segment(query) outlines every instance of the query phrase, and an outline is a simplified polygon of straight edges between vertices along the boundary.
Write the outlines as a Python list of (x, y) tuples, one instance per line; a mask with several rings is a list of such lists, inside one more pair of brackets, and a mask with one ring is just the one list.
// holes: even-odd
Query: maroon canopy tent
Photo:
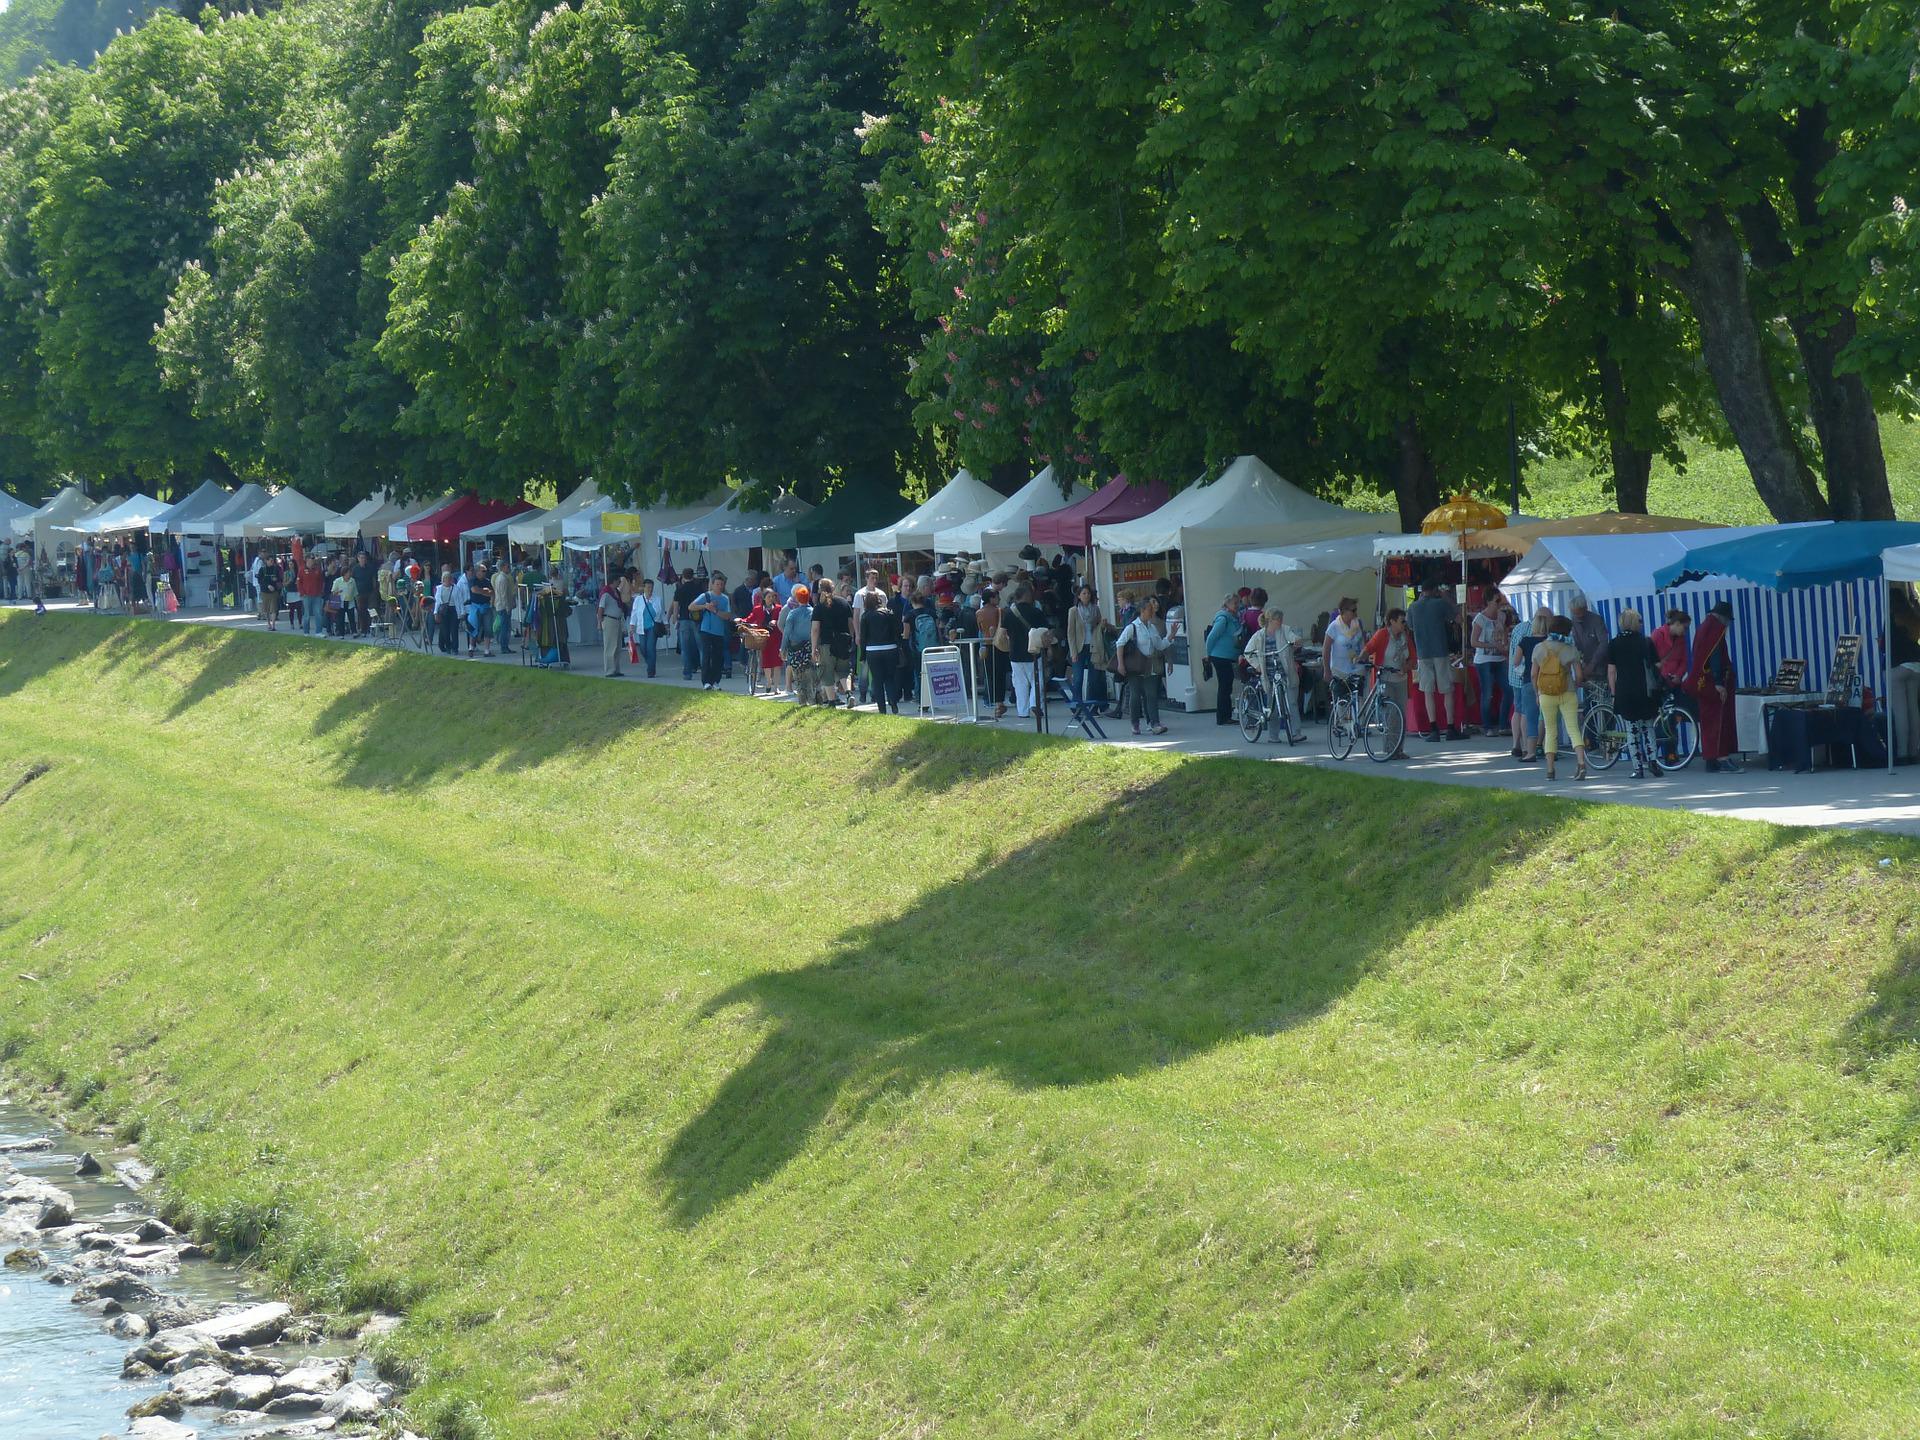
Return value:
[(1062, 508), (1031, 517), (1027, 524), (1031, 541), (1039, 546), (1087, 549), (1090, 545), (1090, 530), (1094, 525), (1119, 523), (1152, 513), (1167, 502), (1171, 496), (1163, 483), (1156, 481), (1138, 487), (1120, 474), (1091, 495)]
[(429, 515), (407, 526), (407, 540), (440, 543), (457, 543), (465, 531), (533, 509), (527, 501), (483, 500), (470, 494), (455, 500)]

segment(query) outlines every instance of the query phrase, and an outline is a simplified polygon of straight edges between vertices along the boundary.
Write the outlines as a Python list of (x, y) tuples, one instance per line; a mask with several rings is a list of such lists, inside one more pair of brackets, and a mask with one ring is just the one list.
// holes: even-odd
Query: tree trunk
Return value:
[[(1604, 331), (1597, 338), (1596, 361), (1609, 446), (1615, 506), (1622, 513), (1647, 514), (1647, 492), (1653, 456), (1651, 450), (1635, 445), (1630, 434), (1630, 409), (1627, 380)], [(1618, 292), (1618, 310), (1623, 320), (1631, 320), (1637, 305), (1637, 290), (1632, 284), (1622, 283)]]
[(1674, 284), (1685, 294), (1700, 326), (1702, 350), (1721, 405), (1762, 500), (1777, 520), (1784, 522), (1828, 518), (1829, 510), (1797, 441), (1769, 369), (1763, 334), (1748, 292), (1745, 255), (1738, 235), (1724, 213), (1716, 209), (1704, 213), (1687, 232), (1688, 264), (1670, 275)]
[(1438, 480), (1417, 419), (1410, 415), (1401, 421), (1396, 433), (1397, 455), (1395, 489), (1401, 527), (1404, 533), (1419, 533), (1422, 519), (1440, 503)]
[[(1831, 512), (1835, 519), (1894, 519), (1883, 447), (1871, 394), (1862, 376), (1837, 372), (1840, 355), (1857, 335), (1857, 312), (1839, 298), (1812, 294), (1796, 286), (1786, 314), (1803, 364), (1811, 416), (1821, 450)], [(1804, 106), (1796, 116), (1791, 149), (1793, 164), (1789, 187), (1804, 250), (1813, 251), (1842, 243), (1832, 233), (1821, 203), (1819, 175), (1836, 154), (1824, 106)], [(1773, 203), (1763, 199), (1741, 209), (1741, 219), (1755, 264), (1770, 273), (1786, 272), (1796, 258)]]

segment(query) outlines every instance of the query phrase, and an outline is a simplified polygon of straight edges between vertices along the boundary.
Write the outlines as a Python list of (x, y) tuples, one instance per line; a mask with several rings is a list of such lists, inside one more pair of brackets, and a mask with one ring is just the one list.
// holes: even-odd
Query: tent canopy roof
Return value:
[(657, 535), (662, 526), (677, 524), (704, 514), (727, 499), (729, 492), (721, 489), (691, 504), (663, 503), (647, 510), (620, 505), (610, 497), (601, 496), (562, 521), (562, 540), (569, 549), (594, 550), (610, 545), (642, 543), (649, 533)]
[(91, 508), (91, 503), (77, 485), (65, 487), (39, 507), (25, 515), (15, 517), (9, 522), (15, 534), (26, 535), (38, 528), (49, 528), (65, 524)]
[(524, 513), (532, 508), (525, 500), (484, 500), (470, 494), (455, 499), (423, 518), (412, 521), (406, 528), (406, 536), (409, 541), (456, 542), (467, 530), (485, 526), (495, 520)]
[(1117, 524), (1155, 512), (1167, 503), (1171, 494), (1159, 480), (1136, 486), (1123, 475), (1117, 475), (1093, 493), (1064, 506), (1031, 517), (1028, 522), (1028, 536), (1033, 544), (1049, 548), (1089, 548), (1091, 527), (1096, 524)]
[(512, 520), (505, 530), (509, 543), (524, 545), (550, 544), (562, 538), (564, 522), (567, 518), (580, 512), (601, 498), (596, 482), (588, 478), (550, 509), (520, 516)]
[(768, 527), (762, 543), (773, 548), (797, 550), (821, 546), (851, 545), (857, 532), (884, 528), (890, 517), (896, 515), (903, 498), (890, 482), (851, 479), (808, 513), (785, 525)]
[(92, 504), (64, 524), (49, 527), (63, 533), (83, 535), (90, 533), (83, 527), (110, 514), (125, 501), (126, 497), (115, 494)]
[[(980, 516), (936, 532), (933, 547), (936, 553), (983, 555), (988, 548), (1018, 551), (1030, 542), (1028, 521), (1061, 508), (1063, 497), (1052, 468), (1049, 464), (1011, 496)], [(1079, 485), (1080, 498), (1090, 498), (1091, 492)]]
[(1278, 539), (1294, 531), (1301, 542), (1370, 529), (1377, 534), (1391, 523), (1388, 515), (1352, 511), (1312, 496), (1285, 481), (1255, 456), (1244, 455), (1236, 459), (1216, 481), (1182, 491), (1153, 513), (1121, 524), (1094, 524), (1090, 537), (1094, 546), (1113, 552), (1147, 554), (1199, 546)]
[(230, 498), (230, 492), (211, 479), (202, 482), (192, 493), (168, 507), (150, 521), (149, 529), (152, 534), (178, 533), (178, 523), (210, 513)]
[(243, 519), (255, 512), (271, 498), (263, 487), (254, 483), (246, 483), (236, 490), (220, 505), (211, 510), (178, 522), (178, 533), (208, 535), (223, 535), (227, 524)]
[(8, 522), (20, 517), (31, 515), (35, 507), (13, 495), (4, 491), (0, 491), (0, 523)]
[(1272, 574), (1307, 572), (1342, 574), (1374, 568), (1377, 564), (1376, 537), (1368, 534), (1356, 534), (1272, 549), (1240, 550), (1235, 554), (1235, 569)]
[(1598, 512), (1592, 514), (1554, 519), (1518, 519), (1499, 529), (1470, 531), (1463, 537), (1467, 546), (1519, 556), (1527, 554), (1536, 540), (1548, 536), (1620, 535), (1669, 533), (1698, 529), (1723, 529), (1718, 523), (1684, 518), (1614, 512)]
[(1892, 521), (1842, 521), (1801, 526), (1769, 527), (1757, 533), (1729, 539), (1714, 536), (1716, 542), (1695, 548), (1683, 558), (1665, 563), (1654, 574), (1655, 585), (1660, 589), (1709, 575), (1731, 576), (1773, 590), (1787, 590), (1881, 576), (1882, 556), (1886, 549), (1920, 543), (1920, 523)]
[(374, 493), (325, 523), (324, 533), (331, 538), (348, 539), (358, 536), (373, 538), (382, 534), (394, 519), (399, 519), (403, 507), (388, 502), (383, 489)]
[(1641, 535), (1611, 536), (1539, 536), (1524, 559), (1501, 581), (1501, 589), (1510, 592), (1577, 589), (1592, 602), (1653, 593), (1657, 588), (1653, 573), (1662, 565), (1682, 559), (1693, 549), (1775, 529), (1799, 527), (1752, 526)]
[(257, 538), (302, 534), (322, 534), (327, 521), (339, 518), (338, 513), (311, 500), (293, 487), (288, 485), (251, 513), (226, 525), (223, 532), (229, 538)]
[(855, 549), (863, 554), (884, 555), (910, 550), (931, 550), (934, 546), (935, 534), (987, 513), (1007, 498), (962, 468), (931, 498), (888, 526), (855, 532)]
[(746, 493), (737, 491), (719, 505), (697, 517), (662, 526), (657, 533), (662, 541), (685, 545), (699, 545), (711, 550), (737, 550), (763, 547), (767, 533), (792, 524), (814, 508), (784, 490), (765, 508), (750, 510), (740, 508)]
[(1883, 567), (1885, 578), (1892, 581), (1920, 581), (1920, 544), (1911, 544), (1891, 548), (1883, 552)]
[(405, 543), (408, 539), (408, 529), (415, 522), (429, 518), (443, 509), (450, 503), (452, 496), (445, 495), (427, 502), (415, 502), (398, 518), (387, 527), (386, 534), (391, 543)]
[(146, 531), (154, 518), (171, 507), (168, 503), (146, 495), (134, 495), (108, 510), (98, 512), (81, 522), (78, 528), (90, 536), (131, 531)]

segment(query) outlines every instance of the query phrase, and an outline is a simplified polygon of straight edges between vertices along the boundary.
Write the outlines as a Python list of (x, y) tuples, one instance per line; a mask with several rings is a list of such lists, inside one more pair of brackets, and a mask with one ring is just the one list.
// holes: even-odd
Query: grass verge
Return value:
[(1196, 761), (205, 629), (0, 615), (0, 789), (45, 764), (0, 814), (0, 1055), (142, 1140), (164, 1169), (170, 1209), (330, 1304), (410, 1303), (394, 1360), (419, 1382), (413, 1410), (443, 1437), (1433, 1435), (1888, 1436), (1920, 1421), (1915, 979), (1919, 846), (1238, 762)]

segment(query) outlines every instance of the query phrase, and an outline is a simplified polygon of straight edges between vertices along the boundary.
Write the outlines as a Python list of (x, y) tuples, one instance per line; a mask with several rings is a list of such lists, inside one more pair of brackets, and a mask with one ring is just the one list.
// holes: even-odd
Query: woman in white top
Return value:
[(1249, 639), (1243, 651), (1243, 656), (1260, 680), (1271, 687), (1284, 719), (1290, 743), (1297, 743), (1302, 738), (1298, 731), (1295, 683), (1297, 672), (1295, 653), (1301, 636), (1286, 624), (1280, 607), (1270, 606), (1262, 614), (1260, 626)]
[(442, 653), (450, 656), (457, 653), (457, 633), (459, 610), (456, 586), (451, 566), (444, 566), (432, 597), (433, 611), (438, 629), (438, 647)]
[(1170, 644), (1158, 618), (1159, 601), (1151, 596), (1142, 601), (1139, 615), (1124, 628), (1116, 639), (1114, 648), (1123, 668), (1127, 710), (1134, 735), (1140, 735), (1143, 715), (1153, 735), (1165, 734), (1168, 728), (1160, 723), (1157, 692), (1160, 658)]
[(629, 633), (645, 663), (647, 678), (656, 678), (657, 640), (654, 627), (664, 619), (654, 598), (654, 582), (650, 579), (643, 579), (635, 592), (629, 614)]

